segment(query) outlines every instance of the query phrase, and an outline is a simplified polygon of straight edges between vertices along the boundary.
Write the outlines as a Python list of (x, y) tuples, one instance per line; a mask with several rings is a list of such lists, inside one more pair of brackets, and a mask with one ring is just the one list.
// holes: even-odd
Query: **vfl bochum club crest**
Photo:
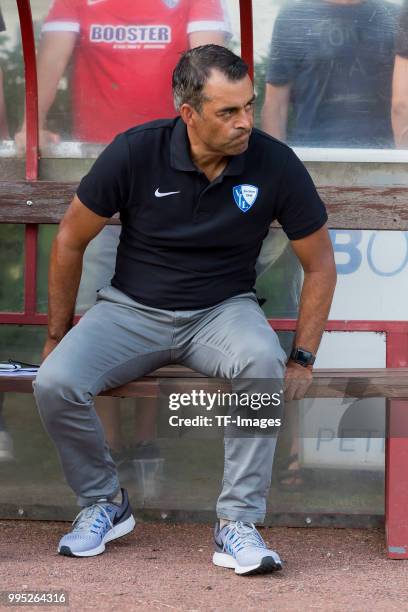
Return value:
[(178, 4), (179, 4), (180, 0), (162, 0), (167, 7), (171, 9), (175, 8)]
[(243, 185), (233, 186), (233, 194), (235, 202), (239, 209), (243, 212), (247, 212), (252, 207), (255, 202), (257, 198), (259, 189), (255, 186), (247, 184), (241, 184)]

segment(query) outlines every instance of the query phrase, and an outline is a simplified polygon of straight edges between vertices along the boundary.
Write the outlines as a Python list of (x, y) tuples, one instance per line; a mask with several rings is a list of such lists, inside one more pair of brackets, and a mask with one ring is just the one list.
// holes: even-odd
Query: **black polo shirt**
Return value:
[(306, 169), (289, 147), (258, 130), (253, 129), (247, 152), (231, 157), (223, 173), (211, 183), (191, 160), (186, 127), (181, 118), (151, 122), (139, 126), (117, 136), (98, 158), (89, 173), (81, 181), (77, 194), (84, 205), (99, 215), (109, 217), (120, 212), (122, 227), (112, 285), (139, 302), (153, 307), (172, 310), (204, 308), (241, 293), (252, 291), (255, 283), (255, 263), (271, 221), (277, 219), (291, 240), (301, 239), (320, 228), (327, 220), (325, 208)]

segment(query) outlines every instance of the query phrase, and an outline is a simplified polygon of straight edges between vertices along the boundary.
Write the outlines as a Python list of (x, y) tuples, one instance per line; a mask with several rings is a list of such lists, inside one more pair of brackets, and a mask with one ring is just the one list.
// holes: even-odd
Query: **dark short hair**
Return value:
[(192, 106), (196, 110), (200, 112), (204, 100), (203, 89), (213, 69), (220, 71), (228, 80), (235, 81), (243, 79), (248, 73), (248, 65), (238, 56), (225, 47), (213, 44), (209, 44), (196, 47), (185, 52), (181, 57), (173, 72), (172, 85), (175, 108), (178, 112), (182, 104), (186, 103)]

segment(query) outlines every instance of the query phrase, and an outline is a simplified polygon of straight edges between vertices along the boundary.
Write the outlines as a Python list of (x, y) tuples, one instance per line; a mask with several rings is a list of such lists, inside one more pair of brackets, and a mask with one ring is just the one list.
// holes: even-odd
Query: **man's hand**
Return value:
[(41, 361), (43, 362), (59, 343), (60, 342), (49, 337), (47, 337), (42, 353)]
[(303, 399), (307, 390), (311, 385), (313, 377), (312, 366), (304, 367), (297, 363), (289, 360), (287, 365), (284, 382), (285, 400), (288, 401)]

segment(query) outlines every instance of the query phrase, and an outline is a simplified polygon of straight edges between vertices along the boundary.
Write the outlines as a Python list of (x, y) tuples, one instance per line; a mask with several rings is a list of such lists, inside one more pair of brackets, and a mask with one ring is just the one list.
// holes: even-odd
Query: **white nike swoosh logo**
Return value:
[(171, 195), (180, 193), (180, 191), (165, 192), (161, 192), (160, 193), (159, 188), (157, 188), (154, 195), (159, 198)]

